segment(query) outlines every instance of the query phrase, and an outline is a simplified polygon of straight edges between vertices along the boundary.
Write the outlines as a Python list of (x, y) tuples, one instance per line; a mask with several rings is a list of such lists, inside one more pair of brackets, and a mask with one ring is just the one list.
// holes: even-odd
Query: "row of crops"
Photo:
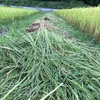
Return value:
[(1, 24), (6, 23), (10, 21), (14, 21), (15, 19), (19, 19), (24, 17), (27, 16), (31, 15), (32, 14), (38, 13), (40, 11), (34, 11), (36, 10), (32, 11), (34, 10), (29, 10), (18, 8), (14, 8), (4, 7), (0, 7), (0, 23), (3, 23)]
[(69, 9), (62, 10), (58, 10), (54, 12), (59, 15), (73, 25), (84, 32), (89, 34), (91, 36), (96, 40), (100, 39), (100, 7), (96, 7), (92, 8), (91, 7), (89, 8), (74, 8), (69, 10)]
[[(72, 41), (52, 30), (52, 31), (47, 30), (44, 26), (44, 22), (42, 22), (39, 30), (32, 33), (28, 33), (22, 32), (20, 37), (16, 37), (16, 39), (10, 36), (5, 37), (10, 41), (6, 43), (1, 45), (0, 46), (0, 100), (100, 100), (100, 48), (98, 47), (94, 47), (86, 45), (88, 44), (78, 42), (76, 41)], [(5, 15), (6, 20), (9, 16), (13, 16), (16, 14), (11, 13), (7, 18), (7, 12)], [(14, 10), (12, 9), (14, 13), (18, 10), (16, 9)], [(22, 15), (26, 12), (20, 12)], [(11, 8), (7, 11), (10, 13)], [(28, 9), (27, 13), (31, 12)], [(57, 18), (53, 17), (54, 21)], [(21, 15), (19, 14), (18, 19)], [(48, 17), (52, 17), (51, 15)], [(20, 11), (22, 10), (17, 9)], [(18, 14), (17, 12), (16, 15)]]

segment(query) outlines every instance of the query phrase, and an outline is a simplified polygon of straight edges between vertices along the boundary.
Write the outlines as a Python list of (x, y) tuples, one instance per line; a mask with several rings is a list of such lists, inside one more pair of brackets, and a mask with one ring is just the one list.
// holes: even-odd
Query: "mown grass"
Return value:
[(40, 11), (36, 10), (38, 11), (33, 10), (35, 11), (31, 10), (29, 10), (18, 8), (2, 7), (0, 7), (0, 24), (9, 23), (7, 22), (14, 21), (16, 19), (20, 19), (26, 16), (28, 16), (32, 14), (38, 13)]
[(19, 38), (17, 40), (12, 37), (8, 37), (10, 43), (7, 43), (0, 46), (0, 77), (0, 99), (3, 100), (29, 100), (27, 99), (34, 100), (82, 100), (100, 100), (100, 52), (100, 48), (90, 47), (86, 44), (75, 41), (74, 42), (70, 40), (66, 39), (62, 36), (53, 32), (54, 31), (51, 32), (46, 29), (42, 26), (41, 25), (42, 29), (38, 31), (30, 34), (25, 33)]
[(73, 25), (84, 32), (87, 33), (95, 39), (93, 40), (100, 40), (100, 15), (99, 10), (100, 12), (100, 7), (93, 7), (95, 8), (89, 7), (91, 8), (76, 8), (70, 9), (58, 10), (54, 12), (59, 15), (66, 20), (71, 23), (73, 24), (71, 25)]

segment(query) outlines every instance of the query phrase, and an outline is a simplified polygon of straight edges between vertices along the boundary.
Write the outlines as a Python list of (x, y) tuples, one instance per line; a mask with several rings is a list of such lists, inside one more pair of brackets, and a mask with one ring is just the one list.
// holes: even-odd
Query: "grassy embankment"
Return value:
[(59, 15), (73, 25), (84, 32), (87, 33), (95, 39), (93, 40), (100, 40), (100, 13), (99, 13), (100, 11), (100, 7), (93, 7), (95, 8), (89, 7), (91, 8), (79, 8), (67, 9), (56, 11), (54, 12), (58, 15)]
[[(82, 43), (68, 39), (60, 34), (53, 32), (55, 31), (49, 31), (43, 27), (43, 25), (42, 24), (41, 29), (41, 30), (34, 32), (30, 34), (23, 34), (19, 37), (14, 38), (8, 36), (9, 44), (8, 42), (3, 45), (3, 43), (0, 47), (0, 99), (3, 100), (13, 100), (11, 99), (18, 100), (50, 100), (100, 100), (100, 68), (100, 48), (88, 46), (87, 44)], [(53, 17), (54, 21), (57, 19)]]

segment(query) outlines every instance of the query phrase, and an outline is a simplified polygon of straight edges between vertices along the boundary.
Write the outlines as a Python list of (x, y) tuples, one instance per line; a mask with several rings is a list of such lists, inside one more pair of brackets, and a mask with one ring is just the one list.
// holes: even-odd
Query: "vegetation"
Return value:
[[(36, 6), (47, 7), (60, 8), (64, 8), (62, 7), (67, 8), (67, 5), (69, 9), (70, 8), (74, 6), (74, 7), (79, 6), (83, 6), (83, 4), (83, 3), (78, 4), (80, 3), (76, 3), (80, 1), (83, 2), (85, 3), (84, 4), (94, 5), (92, 6), (98, 6), (96, 5), (100, 4), (100, 0), (0, 0), (1, 5), (2, 4), (10, 5), (14, 5), (23, 6), (21, 5), (28, 6)], [(70, 6), (73, 1), (73, 6), (70, 7)], [(52, 5), (53, 3), (53, 7)]]
[[(23, 9), (18, 8), (0, 7), (0, 63), (0, 100), (82, 100), (100, 100), (100, 46), (90, 43), (91, 38), (88, 38), (88, 35), (81, 32), (77, 30), (77, 31), (65, 22), (64, 18), (70, 23), (85, 32), (89, 33), (95, 40), (100, 39), (100, 13), (99, 15), (100, 7), (90, 8), (77, 8), (61, 10), (56, 10), (55, 12), (57, 15), (52, 14), (38, 13), (40, 11), (35, 11)], [(29, 33), (25, 30), (29, 27), (33, 28), (33, 21), (35, 21), (35, 28), (37, 23), (40, 26), (33, 32)], [(13, 2), (25, 2), (29, 2), (29, 0), (16, 0)], [(7, 4), (13, 0), (6, 0)], [(64, 19), (58, 18), (60, 15)], [(54, 7), (53, 2), (50, 2)], [(2, 34), (6, 32), (8, 34)], [(73, 2), (72, 5), (74, 7)], [(20, 19), (22, 20), (15, 20)], [(63, 0), (58, 0), (61, 1)]]
[(98, 6), (96, 5), (100, 4), (100, 0), (79, 0), (77, 1), (82, 1), (86, 4), (87, 4), (94, 6)]
[(6, 5), (10, 5), (23, 6), (27, 6), (38, 7), (42, 7), (53, 8), (57, 9), (58, 7), (58, 9), (67, 8), (80, 7), (88, 6), (86, 5), (82, 2), (80, 1), (72, 0), (68, 1), (70, 0), (66, 1), (40, 1), (36, 0), (34, 1), (28, 0), (30, 1), (23, 0), (19, 1), (19, 2), (15, 0), (13, 1), (11, 0), (10, 2), (10, 0), (6, 2), (4, 2), (4, 0), (1, 2)]
[[(22, 99), (26, 100), (30, 99), (31, 100), (71, 100), (81, 100), (79, 99), (86, 100), (99, 100), (100, 98), (100, 78), (99, 80), (100, 74), (100, 48), (96, 47), (93, 47), (84, 43), (82, 43), (68, 39), (57, 32), (52, 30), (53, 31), (49, 31), (43, 27), (43, 23), (41, 23), (41, 29), (32, 33), (19, 33), (22, 35), (19, 37), (14, 38), (10, 36), (6, 36), (9, 41), (9, 42), (1, 44), (0, 47), (0, 79), (0, 99), (3, 100), (22, 100)], [(55, 18), (50, 15), (50, 19), (52, 17), (56, 24), (56, 22)]]
[[(76, 29), (78, 28), (73, 27), (73, 26), (63, 19), (61, 19), (61, 20), (56, 22), (55, 25), (55, 26), (59, 27), (58, 28), (56, 32), (57, 33), (64, 36), (66, 39), (70, 39), (70, 40), (84, 43), (91, 45), (93, 45), (93, 41), (94, 43), (92, 36), (91, 38), (88, 34), (84, 34), (84, 32), (81, 32), (83, 31)], [(55, 15), (55, 17), (59, 18), (59, 16)], [(60, 16), (60, 18), (61, 18), (61, 17)]]
[(14, 38), (15, 39), (20, 37), (23, 32), (25, 32), (25, 30), (29, 25), (30, 24), (36, 20), (38, 18), (40, 18), (44, 15), (41, 13), (35, 13), (37, 14), (33, 14), (29, 16), (23, 17), (25, 18), (17, 19), (16, 21), (16, 19), (13, 21), (9, 21), (5, 23), (7, 24), (2, 23), (4, 24), (0, 24), (0, 31), (1, 33), (2, 29), (7, 30), (6, 34), (5, 32), (0, 34), (0, 44), (4, 44), (10, 42), (8, 41), (10, 40), (5, 37), (8, 36), (8, 35)]
[(16, 8), (2, 7), (0, 7), (0, 23), (4, 24), (5, 23), (12, 21), (16, 20), (14, 19), (19, 19), (23, 17), (28, 16), (32, 14), (38, 13), (39, 11), (28, 10), (24, 9)]
[(100, 13), (98, 13), (100, 10), (100, 8), (99, 7), (93, 8), (89, 7), (91, 8), (75, 8), (68, 10), (69, 9), (63, 10), (58, 10), (54, 12), (59, 15), (66, 20), (79, 29), (87, 33), (89, 33), (90, 37), (91, 36), (96, 40), (98, 40), (99, 39), (100, 41)]
[[(23, 35), (21, 38), (16, 41), (12, 38), (10, 37), (9, 39), (11, 43), (0, 47), (1, 51), (0, 53), (2, 57), (0, 61), (0, 76), (1, 74), (0, 81), (0, 94), (1, 100), (12, 100), (10, 99), (21, 100), (22, 98), (25, 100), (29, 99), (29, 98), (33, 100), (39, 99), (45, 96), (62, 83), (64, 84), (57, 90), (47, 97), (52, 100), (53, 97), (56, 100), (72, 100), (74, 97), (74, 100), (80, 100), (81, 98), (84, 100), (99, 100), (100, 98), (100, 89), (99, 91), (100, 81), (99, 79), (100, 75), (100, 65), (99, 61), (100, 55), (100, 50), (93, 47), (92, 48), (87, 46), (83, 44), (73, 43), (70, 41), (66, 40), (60, 36), (42, 29), (38, 34), (36, 33)], [(45, 99), (40, 99), (43, 100)]]

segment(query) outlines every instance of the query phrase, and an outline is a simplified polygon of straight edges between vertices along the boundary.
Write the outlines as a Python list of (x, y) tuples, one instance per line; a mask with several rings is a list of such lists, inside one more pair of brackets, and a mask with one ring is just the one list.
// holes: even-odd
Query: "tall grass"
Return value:
[(39, 12), (35, 10), (33, 11), (34, 10), (29, 10), (18, 8), (2, 7), (0, 7), (0, 24), (6, 23), (12, 21), (14, 21), (16, 19), (24, 18), (22, 17), (28, 16), (32, 14)]
[(69, 40), (67, 40), (59, 35), (42, 28), (42, 29), (37, 32), (35, 32), (32, 34), (23, 34), (22, 37), (18, 38), (18, 40), (14, 40), (13, 38), (8, 36), (9, 42), (8, 44), (1, 45), (0, 48), (0, 99), (3, 100), (34, 100), (82, 100), (100, 100), (100, 49), (98, 48), (90, 47), (85, 44), (81, 44), (77, 42), (74, 43)]
[(87, 33), (89, 33), (90, 37), (91, 36), (96, 40), (100, 40), (100, 12), (99, 14), (100, 10), (100, 7), (93, 7), (95, 8), (89, 7), (91, 8), (76, 8), (70, 9), (58, 10), (54, 12), (59, 15), (66, 20), (71, 23), (73, 23), (71, 24), (83, 31)]

